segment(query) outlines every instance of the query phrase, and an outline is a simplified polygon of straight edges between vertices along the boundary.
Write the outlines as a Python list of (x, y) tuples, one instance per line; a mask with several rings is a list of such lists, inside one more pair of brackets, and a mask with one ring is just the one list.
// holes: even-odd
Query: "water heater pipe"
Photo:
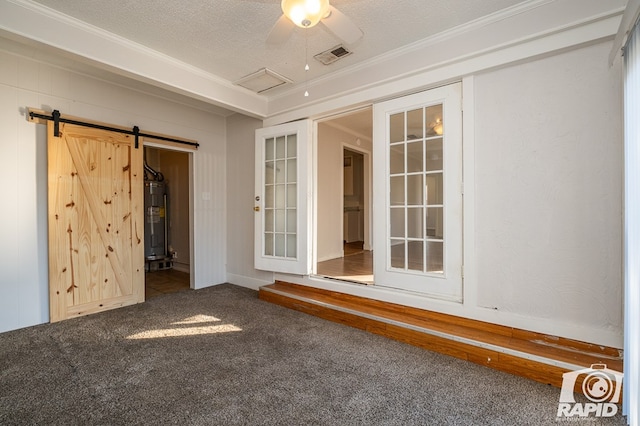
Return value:
[(153, 176), (155, 181), (162, 182), (164, 179), (163, 173), (155, 171), (154, 169), (149, 166), (145, 158), (144, 163), (144, 169)]

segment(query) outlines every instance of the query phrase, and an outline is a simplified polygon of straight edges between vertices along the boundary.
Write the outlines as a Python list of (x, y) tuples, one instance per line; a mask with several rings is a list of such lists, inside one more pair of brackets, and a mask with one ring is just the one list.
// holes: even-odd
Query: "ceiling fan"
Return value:
[(357, 41), (363, 36), (363, 32), (358, 27), (351, 19), (334, 7), (329, 4), (329, 0), (282, 0), (281, 3), (283, 14), (274, 25), (267, 38), (267, 43), (272, 44), (280, 44), (286, 41), (292, 33), (294, 26), (298, 26), (302, 28), (309, 28), (314, 26), (320, 22), (324, 25), (339, 38), (347, 44), (351, 44)]

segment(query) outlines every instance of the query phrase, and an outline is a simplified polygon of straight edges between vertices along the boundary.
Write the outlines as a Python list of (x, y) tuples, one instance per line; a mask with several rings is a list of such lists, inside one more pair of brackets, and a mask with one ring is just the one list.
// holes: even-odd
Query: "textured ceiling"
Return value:
[[(311, 69), (306, 77), (304, 72), (305, 54), (308, 45), (309, 57), (342, 43), (322, 24), (307, 30), (295, 28), (287, 41), (279, 45), (268, 45), (265, 41), (272, 27), (281, 15), (280, 0), (191, 0), (187, 1), (151, 0), (138, 1), (122, 0), (34, 0), (38, 3), (211, 73), (232, 82), (265, 66), (298, 83), (311, 80), (384, 54), (450, 29), (524, 2), (524, 0), (331, 0), (331, 4), (348, 16), (364, 33), (363, 38), (348, 47), (354, 53), (328, 66), (309, 59)], [(283, 89), (275, 88), (270, 93)]]

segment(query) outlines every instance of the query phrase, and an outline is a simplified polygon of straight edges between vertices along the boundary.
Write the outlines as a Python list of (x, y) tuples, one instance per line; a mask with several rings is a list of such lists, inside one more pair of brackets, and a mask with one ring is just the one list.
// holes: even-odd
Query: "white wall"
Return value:
[(239, 114), (235, 114), (227, 118), (227, 180), (228, 184), (227, 197), (228, 216), (227, 241), (228, 263), (227, 262), (228, 281), (234, 284), (256, 289), (263, 285), (273, 283), (273, 273), (254, 269), (254, 220), (255, 174), (254, 170), (255, 158), (255, 130), (262, 127), (262, 121)]
[(42, 126), (36, 126), (27, 122), (20, 110), (36, 97), (32, 89), (21, 90), (17, 87), (38, 87), (38, 68), (21, 66), (23, 62), (17, 57), (0, 53), (0, 125), (3, 131), (0, 141), (0, 179), (4, 183), (3, 207), (0, 211), (0, 240), (3, 246), (3, 254), (0, 258), (0, 268), (3, 272), (0, 276), (0, 332), (48, 321), (48, 287), (47, 216), (46, 129)]
[(20, 56), (0, 49), (0, 123), (4, 132), (0, 142), (0, 170), (4, 191), (0, 230), (0, 238), (4, 248), (0, 263), (2, 274), (0, 280), (0, 332), (41, 323), (48, 322), (48, 293), (46, 136), (45, 127), (27, 122), (24, 109), (28, 107), (60, 110), (63, 115), (67, 114), (124, 126), (138, 125), (142, 131), (158, 132), (198, 140), (201, 146), (194, 156), (194, 276), (194, 286), (200, 288), (226, 281), (225, 263), (226, 219), (226, 167), (225, 118), (125, 88), (36, 61), (27, 56)]
[(610, 69), (607, 61), (611, 43), (603, 43), (532, 62), (478, 75), (475, 79), (475, 157), (477, 289), (478, 306), (530, 317), (554, 321), (565, 326), (592, 329), (594, 340), (602, 333), (622, 334), (622, 221), (623, 161), (621, 72), (619, 64)]
[[(317, 141), (318, 145), (317, 172), (317, 254), (318, 262), (343, 256), (343, 212), (342, 208), (343, 198), (342, 176), (343, 172), (343, 148), (348, 147), (357, 151), (362, 150), (371, 151), (371, 141), (357, 137), (344, 131), (321, 122), (318, 126)], [(359, 146), (356, 140), (361, 141)]]

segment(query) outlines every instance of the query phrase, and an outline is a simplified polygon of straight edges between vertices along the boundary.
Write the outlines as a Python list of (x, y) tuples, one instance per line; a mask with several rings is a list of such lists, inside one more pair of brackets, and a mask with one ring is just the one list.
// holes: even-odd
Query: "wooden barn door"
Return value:
[(144, 301), (143, 192), (143, 149), (134, 147), (134, 136), (61, 123), (59, 137), (54, 137), (53, 122), (48, 122), (48, 205), (50, 316), (51, 322), (98, 312)]

